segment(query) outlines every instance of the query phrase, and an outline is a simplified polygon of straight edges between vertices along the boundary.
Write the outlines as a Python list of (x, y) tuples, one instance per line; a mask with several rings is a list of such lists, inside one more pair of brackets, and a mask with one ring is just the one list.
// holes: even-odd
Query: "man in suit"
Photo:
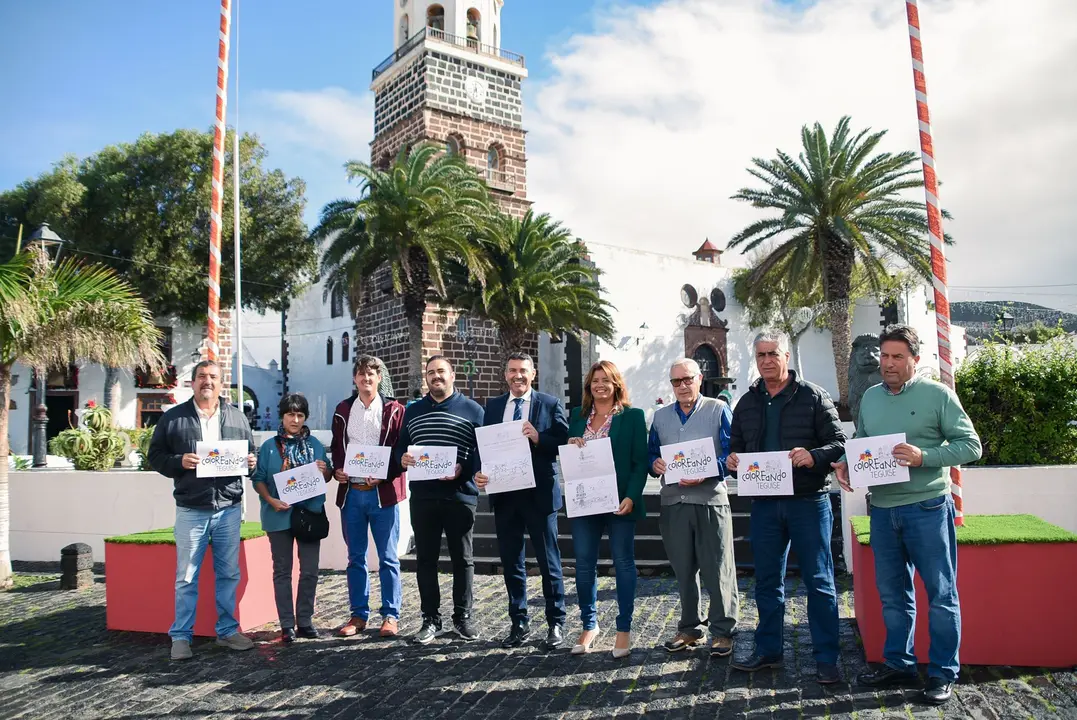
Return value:
[[(548, 631), (543, 647), (549, 651), (561, 645), (566, 614), (560, 552), (557, 542), (557, 512), (563, 503), (557, 469), (558, 447), (567, 443), (568, 425), (564, 407), (557, 398), (531, 389), (536, 372), (532, 358), (522, 351), (509, 354), (504, 375), (511, 392), (489, 400), (486, 406), (484, 425), (524, 420), (523, 433), (529, 439), (536, 488), (491, 494), (490, 503), (494, 510), (496, 530), (509, 600), (509, 613), (513, 626), (501, 646), (507, 648), (520, 646), (530, 634), (526, 595), (525, 528), (529, 532), (541, 573)], [(474, 478), (480, 490), (488, 485), (490, 479), (480, 470)]]

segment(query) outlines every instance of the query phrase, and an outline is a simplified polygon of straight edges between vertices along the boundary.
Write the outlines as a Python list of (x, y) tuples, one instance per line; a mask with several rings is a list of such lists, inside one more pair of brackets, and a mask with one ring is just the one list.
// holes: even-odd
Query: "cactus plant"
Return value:
[(72, 461), (77, 470), (91, 470), (104, 471), (112, 468), (119, 459), (123, 458), (130, 443), (130, 439), (127, 434), (113, 427), (111, 413), (107, 408), (98, 406), (91, 400), (82, 414), (82, 421), (85, 427), (73, 427), (58, 434), (49, 444), (49, 452), (63, 456)]

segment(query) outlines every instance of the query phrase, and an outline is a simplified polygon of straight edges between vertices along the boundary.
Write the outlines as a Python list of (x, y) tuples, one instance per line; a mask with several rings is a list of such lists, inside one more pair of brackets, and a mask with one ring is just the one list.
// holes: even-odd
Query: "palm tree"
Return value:
[(485, 283), (466, 279), (465, 273), (457, 271), (451, 297), (453, 305), (474, 315), (495, 321), (499, 325), (501, 349), (506, 353), (522, 349), (528, 335), (541, 330), (556, 335), (566, 331), (578, 337), (582, 333), (590, 333), (612, 342), (615, 327), (609, 311), (611, 306), (602, 296), (598, 281), (599, 271), (585, 262), (585, 251), (582, 243), (574, 239), (569, 231), (545, 214), (535, 215), (530, 209), (522, 219), (499, 214), (493, 218), (481, 236), (493, 267), (485, 276)]
[(850, 292), (855, 267), (872, 291), (886, 287), (888, 272), (896, 261), (907, 265), (911, 272), (926, 279), (931, 276), (926, 214), (923, 202), (904, 198), (902, 192), (923, 187), (922, 172), (914, 152), (872, 154), (885, 134), (866, 129), (852, 136), (849, 117), (842, 117), (829, 139), (819, 123), (801, 128), (803, 149), (796, 160), (780, 150), (774, 160), (754, 158), (748, 172), (765, 184), (761, 189), (743, 188), (731, 197), (777, 212), (771, 217), (758, 221), (741, 230), (728, 244), (748, 253), (773, 240), (765, 249), (765, 257), (755, 266), (749, 283), (761, 282), (773, 269), (782, 268), (792, 287), (810, 287), (813, 281), (821, 281), (826, 323), (830, 327), (841, 405), (848, 405), (847, 368), (851, 349), (850, 326)]
[(71, 258), (53, 266), (43, 249), (32, 247), (0, 265), (0, 587), (10, 586), (12, 580), (9, 545), (8, 429), (12, 366), (17, 361), (37, 369), (42, 378), (46, 369), (66, 366), (75, 359), (116, 366), (143, 364), (153, 367), (164, 363), (158, 347), (160, 334), (146, 305), (133, 288), (107, 267), (84, 264)]
[(431, 294), (446, 296), (445, 265), (450, 259), (461, 263), (472, 277), (481, 282), (489, 265), (473, 238), (491, 212), (487, 191), (482, 179), (460, 157), (443, 154), (443, 147), (424, 143), (410, 150), (402, 149), (390, 167), (383, 170), (366, 163), (352, 161), (345, 165), (350, 179), (360, 180), (360, 198), (335, 200), (324, 206), (319, 223), (311, 233), (315, 242), (326, 243), (321, 263), (325, 297), (332, 294), (347, 295), (352, 308), (359, 307), (364, 283), (383, 265), (387, 268), (395, 293), (402, 297), (409, 336), (409, 395), (422, 384), (422, 318)]

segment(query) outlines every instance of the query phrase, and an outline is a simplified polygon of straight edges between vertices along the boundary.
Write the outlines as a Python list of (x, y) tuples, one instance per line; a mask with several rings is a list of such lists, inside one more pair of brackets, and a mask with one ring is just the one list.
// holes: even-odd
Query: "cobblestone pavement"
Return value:
[[(273, 625), (252, 633), (258, 647), (250, 653), (235, 653), (215, 646), (210, 639), (195, 639), (193, 661), (172, 664), (166, 636), (106, 631), (103, 577), (90, 590), (61, 592), (55, 574), (21, 575), (17, 589), (0, 595), (0, 717), (5, 718), (222, 718), (565, 718), (646, 717), (651, 718), (1029, 718), (1054, 717), (1077, 718), (1077, 676), (1074, 672), (1002, 668), (965, 668), (954, 700), (943, 710), (912, 704), (913, 691), (870, 692), (844, 683), (827, 690), (814, 682), (803, 592), (792, 578), (784, 668), (751, 676), (730, 669), (727, 660), (712, 660), (700, 651), (668, 655), (658, 644), (674, 631), (678, 610), (675, 581), (669, 577), (639, 578), (633, 654), (626, 662), (610, 657), (615, 606), (613, 578), (600, 578), (599, 601), (601, 636), (596, 654), (572, 657), (566, 649), (546, 654), (533, 645), (505, 651), (496, 644), (508, 628), (505, 591), (500, 577), (475, 578), (476, 617), (483, 637), (470, 645), (448, 635), (423, 648), (407, 644), (406, 637), (386, 643), (369, 632), (355, 640), (330, 636), (284, 648)], [(341, 573), (323, 573), (319, 587), (317, 625), (326, 631), (347, 620), (346, 583)], [(842, 582), (842, 670), (848, 679), (865, 668), (851, 614), (851, 590)], [(750, 576), (741, 578), (742, 620), (737, 636), (737, 655), (750, 653), (755, 615)], [(418, 596), (414, 574), (404, 574), (404, 636), (417, 630)], [(545, 635), (538, 578), (529, 579), (534, 642)], [(572, 607), (566, 635), (570, 642), (579, 631), (578, 616)], [(442, 575), (443, 604), (451, 599), (451, 578)], [(574, 581), (566, 577), (569, 604), (575, 602)], [(377, 598), (377, 574), (371, 576)]]

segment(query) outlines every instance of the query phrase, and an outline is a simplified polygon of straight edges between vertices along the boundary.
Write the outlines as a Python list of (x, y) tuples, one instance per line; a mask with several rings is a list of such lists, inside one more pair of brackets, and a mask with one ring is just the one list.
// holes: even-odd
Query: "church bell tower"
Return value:
[(394, 5), (393, 53), (374, 69), (371, 88), (375, 95), (375, 135), (371, 149), (371, 162), (386, 167), (402, 147), (428, 141), (444, 146), (447, 152), (463, 156), (485, 179), (492, 195), (508, 215), (523, 216), (530, 204), (526, 199), (526, 163), (521, 86), (527, 74), (523, 55), (501, 49), (503, 0), (390, 0)]
[[(501, 49), (503, 0), (387, 0), (394, 4), (393, 52), (374, 69), (371, 88), (375, 96), (375, 134), (371, 146), (371, 164), (387, 168), (401, 150), (428, 141), (464, 158), (482, 177), (503, 213), (520, 218), (527, 212), (525, 138), (523, 127), (521, 85), (527, 74), (523, 55)], [(457, 371), (457, 388), (480, 402), (504, 391), (500, 342), (496, 324), (429, 302), (423, 317), (421, 351), (424, 359), (436, 354), (447, 356)], [(410, 399), (423, 384), (423, 377), (408, 377), (408, 360), (412, 351), (401, 299), (392, 293), (392, 282), (384, 267), (375, 272), (355, 313), (357, 350), (377, 355), (385, 362), (399, 399)], [(528, 340), (529, 352), (538, 359), (537, 337)]]

